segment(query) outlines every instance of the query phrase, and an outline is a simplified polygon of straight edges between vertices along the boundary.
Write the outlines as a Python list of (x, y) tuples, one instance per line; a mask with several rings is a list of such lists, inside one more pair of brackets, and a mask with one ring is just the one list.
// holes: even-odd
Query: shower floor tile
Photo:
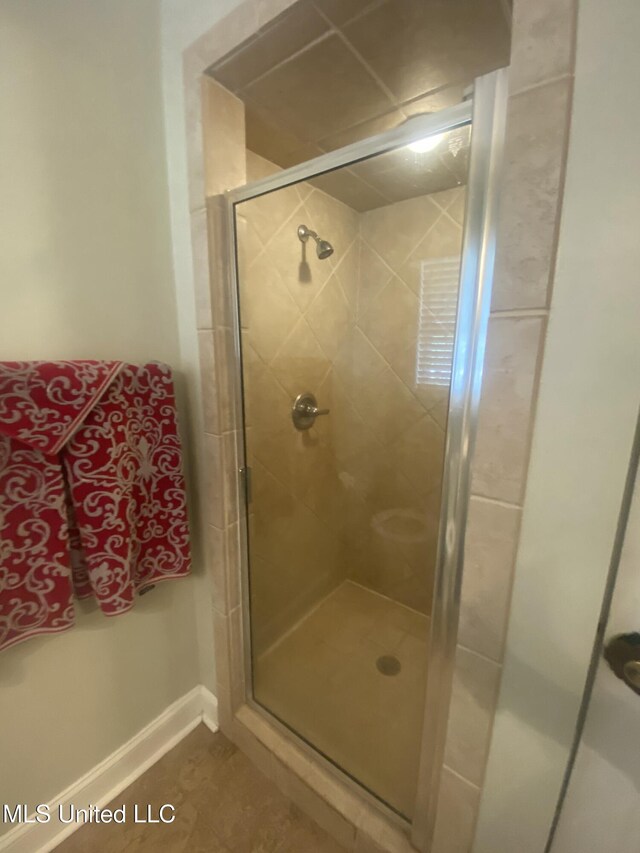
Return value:
[[(428, 617), (348, 580), (341, 585), (256, 661), (254, 668), (254, 693), (256, 700), (375, 794), (407, 817), (411, 816), (416, 787), (427, 665)], [(381, 656), (395, 657), (401, 666), (396, 675), (384, 675), (375, 665)]]

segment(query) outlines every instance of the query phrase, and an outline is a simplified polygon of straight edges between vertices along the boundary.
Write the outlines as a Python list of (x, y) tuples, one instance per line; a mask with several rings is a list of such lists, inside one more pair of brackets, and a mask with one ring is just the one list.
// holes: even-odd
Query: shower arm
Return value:
[(297, 235), (301, 242), (305, 243), (310, 236), (317, 244), (319, 241), (319, 235), (314, 231), (308, 228), (304, 225), (300, 225), (297, 230)]

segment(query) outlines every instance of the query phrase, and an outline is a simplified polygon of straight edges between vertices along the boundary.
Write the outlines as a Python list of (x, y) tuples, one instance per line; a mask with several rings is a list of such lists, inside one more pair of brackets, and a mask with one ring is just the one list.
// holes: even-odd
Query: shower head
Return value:
[(317, 242), (317, 255), (319, 259), (324, 259), (330, 256), (334, 251), (333, 246), (329, 242), (325, 240), (319, 239)]
[(320, 238), (316, 232), (310, 229), (305, 224), (300, 224), (297, 230), (298, 237), (302, 243), (306, 243), (310, 236), (316, 243), (316, 253), (318, 258), (322, 260), (327, 258), (334, 253), (334, 249), (330, 242), (327, 241)]

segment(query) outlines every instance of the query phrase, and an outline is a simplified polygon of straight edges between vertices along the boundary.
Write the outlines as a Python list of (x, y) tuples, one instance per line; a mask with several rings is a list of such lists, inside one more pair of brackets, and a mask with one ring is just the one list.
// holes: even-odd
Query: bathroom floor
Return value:
[(342, 584), (290, 631), (259, 658), (254, 667), (254, 693), (256, 700), (368, 788), (406, 816), (411, 816), (415, 794), (426, 679), (428, 617), (348, 580)]
[(114, 808), (125, 804), (130, 813), (134, 803), (142, 807), (151, 804), (157, 810), (164, 802), (176, 806), (176, 821), (168, 825), (118, 824), (89, 824), (82, 827), (56, 848), (56, 853), (192, 853), (314, 853), (343, 853), (344, 849), (291, 803), (243, 754), (220, 733), (213, 734), (202, 724), (138, 779), (109, 805)]

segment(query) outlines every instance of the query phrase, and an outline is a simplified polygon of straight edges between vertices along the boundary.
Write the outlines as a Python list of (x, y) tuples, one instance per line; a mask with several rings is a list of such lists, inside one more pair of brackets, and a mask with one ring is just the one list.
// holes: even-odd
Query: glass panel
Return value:
[[(252, 468), (252, 501), (249, 507), (249, 565), (254, 699), (397, 812), (411, 818), (415, 793), (428, 662), (427, 645), (439, 524), (441, 484), (465, 202), (470, 130), (468, 126), (422, 142), (421, 151), (403, 148), (236, 205), (247, 464)], [(248, 151), (249, 171), (258, 176), (275, 169)]]

